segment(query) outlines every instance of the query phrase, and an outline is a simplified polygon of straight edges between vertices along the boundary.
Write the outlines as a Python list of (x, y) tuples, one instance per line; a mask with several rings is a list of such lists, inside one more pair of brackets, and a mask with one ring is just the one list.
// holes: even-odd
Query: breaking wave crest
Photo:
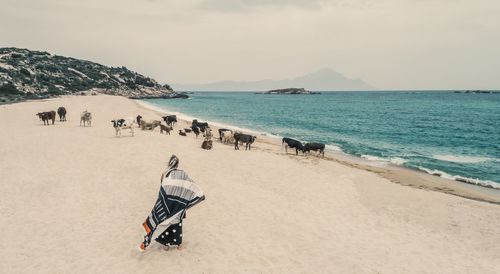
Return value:
[(487, 180), (483, 180), (471, 178), (455, 175), (451, 175), (445, 172), (438, 170), (434, 169), (430, 169), (422, 167), (418, 167), (418, 169), (432, 175), (448, 179), (453, 180), (464, 183), (485, 187), (497, 189), (500, 189), (500, 184), (496, 182)]

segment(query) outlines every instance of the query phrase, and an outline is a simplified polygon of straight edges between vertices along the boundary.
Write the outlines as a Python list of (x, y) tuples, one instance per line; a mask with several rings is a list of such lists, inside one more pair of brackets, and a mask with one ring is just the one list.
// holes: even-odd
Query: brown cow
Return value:
[(204, 140), (201, 146), (203, 149), (208, 150), (212, 149), (213, 145), (212, 140)]
[(56, 112), (54, 111), (51, 111), (47, 112), (43, 112), (35, 114), (44, 122), (44, 125), (49, 125), (49, 121), (52, 120), (52, 125), (54, 124), (56, 117)]
[(145, 120), (140, 120), (140, 126), (142, 130), (153, 130), (157, 127), (161, 125), (161, 121), (155, 120), (153, 120), (149, 122), (143, 121)]
[(169, 135), (170, 135), (170, 131), (174, 130), (173, 129), (172, 126), (166, 126), (162, 124), (158, 125), (160, 126), (160, 133), (161, 135), (164, 131)]

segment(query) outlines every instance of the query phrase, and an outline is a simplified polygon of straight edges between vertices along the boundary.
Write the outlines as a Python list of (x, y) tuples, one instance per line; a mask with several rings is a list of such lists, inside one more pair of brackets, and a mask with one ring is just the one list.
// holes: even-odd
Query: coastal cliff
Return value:
[(153, 79), (130, 70), (125, 67), (108, 67), (94, 62), (51, 54), (47, 52), (15, 48), (0, 48), (0, 103), (5, 103), (21, 101), (28, 99), (41, 99), (63, 95), (78, 94), (94, 94), (98, 93), (123, 96), (134, 99), (153, 98), (187, 98), (187, 94), (175, 92), (168, 84), (162, 85)]

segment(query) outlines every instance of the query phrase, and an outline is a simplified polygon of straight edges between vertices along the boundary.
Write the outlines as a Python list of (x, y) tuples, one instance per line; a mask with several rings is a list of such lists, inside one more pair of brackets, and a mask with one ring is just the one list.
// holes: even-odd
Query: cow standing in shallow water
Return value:
[(57, 111), (58, 115), (59, 115), (60, 121), (66, 121), (66, 115), (67, 111), (66, 111), (65, 107), (59, 107)]
[(44, 122), (44, 125), (49, 125), (49, 121), (52, 120), (52, 125), (54, 125), (55, 120), (56, 116), (56, 112), (54, 111), (51, 111), (47, 112), (43, 112), (35, 114)]

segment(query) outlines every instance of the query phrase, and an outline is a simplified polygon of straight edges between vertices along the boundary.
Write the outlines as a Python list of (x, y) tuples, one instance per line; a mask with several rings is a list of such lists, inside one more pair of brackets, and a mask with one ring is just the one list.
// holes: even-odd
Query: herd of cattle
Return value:
[[(49, 125), (50, 123), (48, 122), (52, 121), (53, 126), (56, 118), (56, 112), (54, 111), (48, 111), (46, 112), (40, 112), (36, 114), (44, 124), (45, 125)], [(91, 126), (92, 117), (91, 113), (86, 110), (85, 111), (81, 113), (80, 126), (88, 126), (86, 125)], [(57, 113), (61, 122), (67, 121), (66, 118), (67, 111), (66, 111), (65, 107), (59, 107), (57, 111)]]
[[(162, 117), (164, 124), (159, 120), (145, 121), (140, 114), (135, 119), (131, 118), (123, 118), (111, 120), (112, 125), (115, 130), (115, 136), (119, 138), (122, 134), (122, 130), (130, 130), (131, 136), (134, 136), (134, 129), (136, 125), (143, 130), (153, 130), (160, 126), (160, 133), (165, 133), (169, 135), (177, 121), (176, 115), (168, 115)], [(255, 141), (257, 137), (255, 136), (225, 128), (218, 129), (220, 143), (228, 144), (234, 144), (235, 150), (239, 150), (239, 144), (245, 144), (245, 150), (251, 150), (251, 146)], [(213, 146), (212, 138), (213, 136), (212, 131), (207, 122), (201, 122), (196, 119), (191, 122), (191, 127), (179, 130), (179, 135), (186, 137), (188, 133), (192, 133), (197, 137), (203, 132), (204, 140), (201, 147), (204, 149), (211, 149)], [(297, 156), (300, 150), (304, 154), (313, 151), (318, 152), (318, 156), (324, 156), (325, 144), (319, 143), (303, 143), (297, 140), (289, 138), (282, 138), (282, 146), (288, 154), (288, 148), (294, 148)], [(56, 111), (41, 112), (36, 114), (45, 125), (49, 125), (50, 120), (54, 124), (56, 117)], [(86, 110), (80, 114), (80, 126), (91, 126), (92, 122), (92, 114)], [(59, 107), (57, 113), (61, 122), (66, 120), (66, 116), (67, 110), (63, 107)]]

